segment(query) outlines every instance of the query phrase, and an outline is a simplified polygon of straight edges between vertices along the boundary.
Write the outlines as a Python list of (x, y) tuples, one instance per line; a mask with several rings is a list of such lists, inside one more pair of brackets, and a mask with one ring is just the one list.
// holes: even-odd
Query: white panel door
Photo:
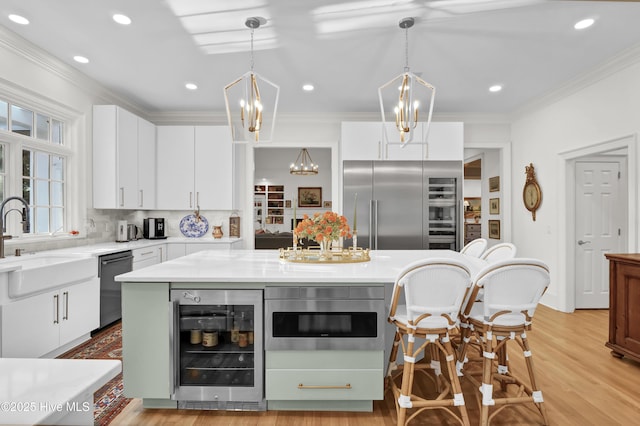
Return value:
[(351, 160), (383, 160), (383, 154), (382, 127), (380, 122), (343, 122), (341, 125), (341, 151), (342, 161)]
[(464, 131), (462, 122), (432, 122), (426, 135), (427, 143), (424, 150), (424, 159), (432, 160), (453, 161), (462, 161), (464, 158)]
[[(412, 141), (403, 145), (399, 144), (386, 144), (384, 148), (384, 159), (389, 160), (410, 160), (421, 161), (423, 157), (422, 124), (420, 122), (414, 130), (414, 135)], [(398, 132), (394, 123), (386, 123), (386, 128), (388, 133), (394, 132)]]
[(619, 173), (621, 165), (617, 162), (576, 162), (576, 203), (575, 207), (576, 263), (576, 308), (609, 308), (609, 271), (605, 253), (618, 252), (622, 249), (622, 230), (624, 218), (619, 195), (620, 180)]
[(138, 126), (138, 208), (151, 209), (155, 208), (156, 200), (156, 127), (154, 124), (139, 118)]
[(121, 108), (117, 108), (117, 139), (118, 195), (118, 207), (127, 209), (138, 208), (138, 117), (131, 113)]
[(96, 329), (100, 326), (100, 288), (99, 279), (96, 278), (89, 281), (59, 290), (60, 304), (60, 340), (59, 345), (61, 346)]
[(62, 304), (57, 291), (40, 294), (2, 306), (2, 357), (15, 358), (37, 358), (59, 347), (59, 322), (63, 319), (60, 311)]
[(194, 126), (157, 126), (157, 191), (156, 208), (160, 210), (189, 210), (195, 208), (194, 180)]
[(233, 172), (234, 168), (233, 147), (229, 128), (225, 126), (195, 126), (195, 173), (194, 180), (196, 205), (205, 210), (233, 210)]

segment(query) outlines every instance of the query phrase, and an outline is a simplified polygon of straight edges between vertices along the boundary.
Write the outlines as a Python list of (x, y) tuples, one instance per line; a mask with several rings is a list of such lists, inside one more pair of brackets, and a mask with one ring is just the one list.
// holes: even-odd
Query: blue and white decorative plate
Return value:
[(181, 219), (180, 226), (180, 230), (182, 234), (186, 237), (191, 237), (196, 238), (204, 236), (209, 230), (209, 225), (207, 220), (204, 216), (200, 215), (200, 219), (199, 222), (194, 214), (190, 214)]

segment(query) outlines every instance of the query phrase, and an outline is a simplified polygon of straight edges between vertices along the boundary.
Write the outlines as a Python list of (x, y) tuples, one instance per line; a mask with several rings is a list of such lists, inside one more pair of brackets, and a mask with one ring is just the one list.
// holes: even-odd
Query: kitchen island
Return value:
[[(374, 400), (383, 398), (383, 385), (386, 360), (394, 329), (385, 323), (393, 284), (398, 273), (409, 263), (429, 257), (458, 259), (464, 261), (474, 274), (483, 267), (484, 262), (449, 250), (372, 251), (370, 262), (339, 264), (308, 264), (281, 262), (277, 250), (233, 250), (229, 251), (204, 251), (118, 276), (117, 280), (122, 281), (124, 393), (128, 397), (142, 398), (145, 408), (181, 408), (174, 393), (181, 376), (174, 371), (182, 365), (175, 360), (177, 351), (173, 342), (177, 308), (170, 303), (172, 291), (180, 293), (188, 299), (199, 299), (200, 290), (256, 290), (264, 295), (288, 287), (302, 294), (301, 288), (311, 288), (318, 292), (348, 288), (345, 299), (351, 294), (376, 293), (383, 308), (378, 313), (378, 323), (381, 344), (373, 349), (365, 347), (361, 350), (347, 347), (338, 349), (313, 346), (309, 348), (269, 348), (274, 338), (270, 335), (260, 336), (261, 327), (255, 327), (255, 353), (262, 353), (262, 342), (266, 342), (264, 384), (267, 409), (370, 411)], [(335, 386), (325, 381), (339, 378), (341, 384)], [(262, 371), (255, 374), (262, 379)]]

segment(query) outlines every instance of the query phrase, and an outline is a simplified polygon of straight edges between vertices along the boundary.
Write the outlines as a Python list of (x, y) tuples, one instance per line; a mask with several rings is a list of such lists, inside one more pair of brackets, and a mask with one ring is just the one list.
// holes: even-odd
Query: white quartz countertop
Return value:
[(183, 257), (117, 276), (116, 281), (133, 282), (247, 282), (258, 283), (281, 282), (330, 283), (334, 282), (367, 283), (385, 283), (394, 282), (396, 277), (403, 267), (414, 261), (426, 258), (451, 258), (461, 260), (468, 265), (474, 275), (487, 263), (483, 261), (451, 250), (379, 250), (370, 252), (371, 261), (362, 263), (340, 264), (312, 264), (290, 263), (279, 260), (279, 250), (242, 250), (220, 251), (207, 250), (199, 252)]
[[(35, 253), (37, 255), (58, 255), (63, 254), (96, 256), (149, 247), (165, 244), (230, 244), (242, 241), (242, 238), (236, 238), (224, 237), (217, 239), (208, 236), (198, 238), (176, 237), (169, 237), (165, 239), (142, 239), (125, 242), (109, 242), (87, 245), (82, 245), (61, 249), (44, 251)], [(34, 254), (27, 253), (20, 257), (9, 256), (5, 259), (0, 259), (0, 270), (3, 263), (12, 263), (33, 255)]]
[(121, 361), (117, 360), (41, 359), (24, 359), (2, 358), (0, 362), (0, 424), (57, 424), (68, 412), (73, 410), (94, 411), (93, 403), (90, 407), (81, 405), (68, 407), (67, 402), (85, 399), (87, 394), (92, 394), (121, 372)]

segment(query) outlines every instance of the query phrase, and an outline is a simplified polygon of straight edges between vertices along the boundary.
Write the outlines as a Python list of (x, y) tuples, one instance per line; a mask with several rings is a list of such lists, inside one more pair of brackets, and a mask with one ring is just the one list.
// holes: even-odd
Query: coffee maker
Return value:
[(143, 221), (143, 237), (146, 239), (163, 239), (167, 238), (165, 234), (165, 218), (145, 218)]

